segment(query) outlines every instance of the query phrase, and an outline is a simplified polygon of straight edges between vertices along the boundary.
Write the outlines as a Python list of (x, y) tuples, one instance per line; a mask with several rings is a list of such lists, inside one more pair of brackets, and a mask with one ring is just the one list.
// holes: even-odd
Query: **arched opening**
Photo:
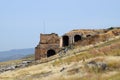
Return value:
[(55, 55), (57, 53), (53, 50), (51, 49), (47, 51), (47, 57), (49, 57)]
[(82, 39), (80, 35), (75, 35), (74, 38), (74, 42), (77, 42)]
[(64, 47), (69, 45), (69, 37), (67, 36), (63, 36), (63, 45)]

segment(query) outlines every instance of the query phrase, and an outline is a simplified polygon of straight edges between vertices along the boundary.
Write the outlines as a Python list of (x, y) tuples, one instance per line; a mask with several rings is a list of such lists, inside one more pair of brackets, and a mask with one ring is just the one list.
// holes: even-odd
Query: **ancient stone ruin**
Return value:
[(104, 41), (110, 38), (115, 36), (120, 35), (120, 28), (118, 29), (119, 28), (115, 29), (117, 28), (111, 28), (113, 29), (108, 29), (92, 30), (87, 29), (79, 30), (73, 30), (69, 32), (64, 34), (65, 35), (59, 36), (57, 36), (59, 35), (55, 33), (47, 34), (40, 34), (40, 40), (39, 44), (35, 47), (35, 60), (40, 60), (42, 58), (46, 58), (52, 56), (56, 54), (64, 47), (66, 47), (72, 45), (80, 45), (84, 46), (85, 45), (92, 44), (99, 41)]
[(60, 43), (60, 39), (58, 35), (54, 33), (50, 33), (52, 34), (40, 34), (40, 41), (36, 48), (35, 49), (35, 59), (37, 60), (42, 58), (49, 57), (56, 54), (60, 49), (59, 45)]

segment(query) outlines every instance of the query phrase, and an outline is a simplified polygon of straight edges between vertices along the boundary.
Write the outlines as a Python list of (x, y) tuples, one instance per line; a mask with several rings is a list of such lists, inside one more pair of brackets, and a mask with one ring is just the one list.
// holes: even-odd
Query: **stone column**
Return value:
[(69, 36), (69, 45), (73, 44), (73, 37), (71, 36)]
[(60, 37), (60, 48), (64, 47), (63, 46), (63, 39), (64, 38)]

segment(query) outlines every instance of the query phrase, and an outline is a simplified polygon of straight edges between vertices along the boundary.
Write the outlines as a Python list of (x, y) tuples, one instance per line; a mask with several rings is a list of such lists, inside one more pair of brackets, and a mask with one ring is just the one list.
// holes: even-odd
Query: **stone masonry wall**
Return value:
[[(120, 35), (120, 29), (116, 29), (112, 28), (114, 29), (109, 29), (93, 30), (86, 30), (88, 29), (82, 30), (73, 30), (69, 32), (64, 34), (64, 35), (60, 37), (56, 34), (55, 33), (47, 34), (40, 34), (40, 41), (36, 48), (35, 49), (35, 59), (38, 60), (42, 58), (46, 58), (47, 56), (47, 54), (52, 54), (53, 55), (51, 51), (53, 51), (54, 54), (55, 52), (55, 54), (59, 52), (61, 48), (66, 47), (70, 45), (76, 45), (83, 46), (96, 43), (97, 42), (104, 41), (108, 40), (108, 39), (118, 35)], [(47, 52), (50, 50), (51, 50), (50, 53)]]
[(50, 50), (54, 50), (56, 54), (59, 50), (59, 47), (60, 39), (58, 35), (54, 33), (50, 33), (52, 34), (40, 34), (40, 41), (36, 48), (35, 49), (35, 59), (38, 60), (42, 58), (46, 58), (47, 56), (47, 51)]

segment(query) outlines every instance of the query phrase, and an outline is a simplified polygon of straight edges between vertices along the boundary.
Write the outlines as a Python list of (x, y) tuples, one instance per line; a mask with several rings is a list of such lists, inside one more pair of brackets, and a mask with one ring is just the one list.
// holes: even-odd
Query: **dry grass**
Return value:
[[(73, 50), (71, 50), (64, 56), (49, 62), (44, 63), (27, 67), (26, 68), (22, 68), (17, 70), (4, 72), (5, 73), (0, 74), (0, 80), (120, 80), (120, 67), (119, 69), (120, 63), (120, 42), (119, 44), (120, 39), (116, 39), (118, 40), (113, 40), (104, 44), (98, 45), (98, 46), (93, 48), (93, 46), (88, 46), (85, 48), (83, 48), (88, 50), (80, 52), (80, 49), (82, 49), (78, 47)], [(86, 70), (85, 64), (92, 60), (93, 60), (97, 62), (105, 62), (107, 64), (108, 68), (107, 70), (99, 72), (90, 70), (89, 68), (87, 69)], [(66, 69), (61, 72), (60, 71), (63, 67)], [(19, 59), (18, 61), (15, 62), (19, 62)], [(10, 63), (12, 62), (7, 62)], [(0, 63), (3, 64), (5, 63)]]
[[(104, 72), (99, 72), (101, 73), (97, 72), (93, 73), (95, 72), (90, 72), (83, 67), (84, 65), (84, 63), (82, 62), (77, 63), (77, 62), (75, 63), (73, 62), (68, 65), (67, 64), (65, 65), (62, 64), (61, 66), (52, 66), (52, 62), (48, 62), (48, 63), (41, 64), (32, 66), (25, 68), (14, 71), (10, 71), (0, 74), (0, 80), (89, 80), (87, 79), (92, 80), (105, 80), (109, 79), (110, 76), (117, 75), (115, 74), (108, 74), (112, 72), (111, 71), (107, 70)], [(103, 56), (99, 57), (98, 57), (86, 59), (86, 62), (90, 62), (88, 61), (93, 60), (101, 61), (101, 58), (105, 62), (109, 64), (109, 67), (113, 69), (112, 71), (115, 70), (112, 68), (115, 68), (118, 72), (117, 68), (118, 70), (118, 65), (116, 65), (116, 68), (114, 64), (119, 64), (120, 66), (119, 60), (120, 62), (120, 57), (114, 56), (107, 56), (101, 57)], [(63, 66), (66, 68), (63, 72), (60, 72), (60, 71)], [(116, 59), (117, 57), (117, 61)], [(107, 78), (106, 76), (107, 74)]]
[(17, 64), (22, 62), (22, 60), (12, 60), (10, 61), (4, 62), (0, 62), (1, 67), (2, 66), (6, 65)]
[(120, 80), (120, 72), (116, 74), (109, 77), (107, 80)]

